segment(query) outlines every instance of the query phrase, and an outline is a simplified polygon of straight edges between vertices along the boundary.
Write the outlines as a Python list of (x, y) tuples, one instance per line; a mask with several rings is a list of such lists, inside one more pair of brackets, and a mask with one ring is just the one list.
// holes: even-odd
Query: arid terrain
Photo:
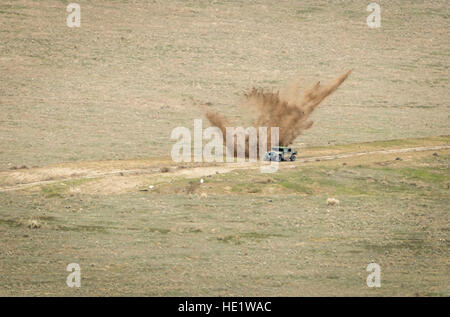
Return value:
[[(66, 1), (1, 1), (0, 7), (0, 296), (283, 296), (449, 296), (450, 113), (449, 74), (449, 4), (445, 1), (378, 1), (382, 9), (382, 28), (372, 29), (366, 25), (366, 1), (81, 1), (81, 28), (67, 27)], [(297, 161), (281, 163), (278, 173), (260, 173), (260, 163), (176, 163), (170, 158), (172, 129), (181, 126), (193, 129), (193, 119), (204, 118), (204, 109), (220, 112), (236, 124), (246, 124), (252, 110), (242, 106), (245, 93), (256, 87), (276, 90), (302, 77), (302, 87), (309, 87), (317, 81), (326, 83), (348, 70), (353, 70), (349, 78), (312, 113), (313, 126), (295, 139), (291, 147), (299, 152)], [(81, 268), (81, 288), (71, 288), (66, 285), (68, 263), (78, 263)], [(374, 262), (381, 266), (381, 288), (367, 287), (367, 264)]]

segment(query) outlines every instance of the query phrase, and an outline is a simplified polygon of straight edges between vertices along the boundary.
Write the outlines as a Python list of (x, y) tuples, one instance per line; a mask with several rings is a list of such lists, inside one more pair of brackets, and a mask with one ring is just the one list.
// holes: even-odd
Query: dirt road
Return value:
[[(17, 178), (18, 183), (10, 186), (4, 186), (0, 187), (0, 192), (14, 191), (42, 185), (46, 185), (69, 180), (74, 180), (100, 178), (106, 178), (114, 176), (139, 175), (151, 174), (156, 176), (173, 177), (179, 176), (192, 178), (197, 177), (202, 177), (218, 173), (227, 173), (234, 170), (243, 169), (252, 169), (259, 168), (263, 163), (259, 162), (255, 163), (246, 162), (242, 163), (219, 163), (213, 166), (199, 167), (177, 168), (164, 173), (160, 168), (154, 168), (126, 169), (126, 161), (123, 161), (124, 168), (120, 169), (116, 169), (104, 172), (96, 170), (78, 170), (78, 174), (72, 170), (71, 175), (67, 175), (66, 170), (58, 174), (58, 170), (51, 167), (45, 167), (37, 169), (26, 169), (19, 172), (15, 171), (2, 172), (0, 175), (4, 178), (10, 176)], [(415, 147), (395, 149), (370, 151), (345, 153), (333, 155), (328, 155), (308, 157), (299, 159), (294, 163), (290, 162), (281, 166), (285, 168), (295, 167), (299, 164), (307, 162), (324, 161), (371, 155), (429, 151), (438, 151), (450, 148), (449, 144), (436, 146)], [(46, 177), (50, 174), (57, 179), (46, 180), (42, 179), (23, 183), (18, 182), (27, 178), (27, 174), (31, 175), (36, 174)]]

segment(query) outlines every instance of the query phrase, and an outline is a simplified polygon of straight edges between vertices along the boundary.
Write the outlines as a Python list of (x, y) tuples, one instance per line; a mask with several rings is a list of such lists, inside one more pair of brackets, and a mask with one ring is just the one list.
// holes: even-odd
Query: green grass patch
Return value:
[(450, 177), (447, 169), (444, 173), (439, 173), (436, 169), (424, 168), (411, 167), (403, 168), (385, 168), (387, 167), (379, 169), (382, 170), (387, 174), (391, 173), (393, 177), (394, 176), (399, 174), (407, 178), (414, 180), (418, 180), (423, 181), (429, 183), (441, 183), (449, 179)]
[(150, 227), (148, 228), (147, 229), (147, 230), (153, 233), (167, 234), (171, 231), (168, 229), (160, 228)]
[(62, 198), (64, 193), (71, 187), (78, 186), (95, 180), (96, 179), (85, 178), (81, 178), (79, 179), (75, 179), (64, 181), (60, 183), (58, 183), (47, 185), (42, 186), (41, 189), (42, 193), (48, 198), (52, 198), (54, 197), (58, 198)]
[(268, 239), (272, 237), (282, 237), (282, 235), (278, 234), (267, 233), (257, 232), (245, 232), (241, 233), (228, 235), (222, 237), (218, 237), (217, 240), (226, 243), (232, 243), (238, 245), (239, 245), (245, 242), (245, 240), (261, 240)]
[(68, 226), (62, 225), (64, 226), (58, 226), (57, 230), (65, 231), (84, 232), (89, 232), (106, 233), (108, 228), (103, 226), (93, 225), (84, 225)]
[(259, 193), (262, 191), (259, 185), (256, 185), (252, 183), (241, 183), (232, 186), (232, 192), (236, 192), (236, 193), (240, 192), (249, 193)]
[(430, 182), (439, 182), (439, 183), (450, 179), (450, 175), (446, 175), (438, 173), (434, 171), (430, 171), (429, 169), (409, 168), (403, 168), (398, 170), (399, 173), (406, 176), (407, 177), (415, 179), (419, 179), (423, 181)]
[(0, 225), (5, 225), (11, 227), (20, 227), (22, 225), (19, 221), (11, 219), (0, 219)]
[(42, 194), (43, 193), (47, 198), (51, 198), (56, 197), (61, 198), (63, 197), (63, 193), (67, 190), (67, 187), (61, 184), (54, 184), (50, 185), (46, 185), (41, 187)]
[(324, 9), (320, 7), (316, 6), (308, 6), (310, 7), (298, 9), (295, 11), (297, 15), (307, 15), (324, 11)]

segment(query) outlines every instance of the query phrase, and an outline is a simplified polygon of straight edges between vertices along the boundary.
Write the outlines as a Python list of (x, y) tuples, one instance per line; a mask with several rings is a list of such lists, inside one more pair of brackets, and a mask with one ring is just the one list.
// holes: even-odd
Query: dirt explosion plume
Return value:
[[(261, 89), (253, 88), (246, 96), (248, 104), (255, 107), (257, 111), (257, 115), (250, 126), (255, 127), (267, 127), (268, 131), (267, 142), (267, 149), (271, 147), (270, 127), (279, 127), (279, 146), (289, 146), (304, 131), (310, 128), (314, 124), (309, 118), (313, 112), (323, 100), (335, 91), (347, 78), (352, 71), (348, 71), (335, 79), (327, 85), (321, 85), (319, 81), (313, 86), (300, 94), (298, 82), (294, 82), (283, 91), (271, 92)], [(219, 128), (222, 132), (224, 140), (224, 144), (226, 144), (226, 127), (231, 126), (226, 118), (221, 114), (217, 112), (208, 110), (205, 114), (211, 125)], [(248, 136), (246, 136), (246, 143), (245, 156), (248, 157)], [(235, 139), (234, 153), (237, 154), (237, 143)]]

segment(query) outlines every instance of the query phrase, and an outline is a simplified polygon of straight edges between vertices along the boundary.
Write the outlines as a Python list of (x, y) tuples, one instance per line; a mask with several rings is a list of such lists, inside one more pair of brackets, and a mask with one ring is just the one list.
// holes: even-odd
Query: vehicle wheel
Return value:
[(290, 159), (290, 161), (295, 161), (296, 159), (296, 157), (295, 156), (291, 156)]

